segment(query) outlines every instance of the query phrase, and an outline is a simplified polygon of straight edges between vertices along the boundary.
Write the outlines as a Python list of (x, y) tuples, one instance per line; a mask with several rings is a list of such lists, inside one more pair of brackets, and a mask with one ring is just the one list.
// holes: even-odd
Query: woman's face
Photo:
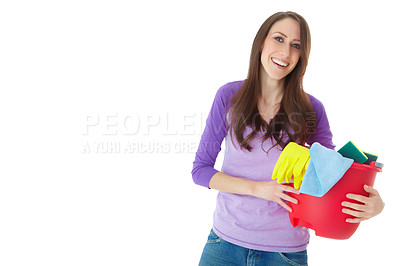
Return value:
[(298, 22), (291, 18), (285, 18), (274, 23), (269, 32), (261, 47), (262, 50), (261, 55), (261, 62), (263, 69), (267, 74), (269, 78), (276, 80), (280, 80), (287, 76), (295, 67), (300, 57), (300, 27)]

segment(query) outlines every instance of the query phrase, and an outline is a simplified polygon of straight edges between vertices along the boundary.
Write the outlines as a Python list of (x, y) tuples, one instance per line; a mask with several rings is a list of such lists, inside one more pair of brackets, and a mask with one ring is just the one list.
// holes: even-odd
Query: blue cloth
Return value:
[(199, 266), (216, 266), (239, 265), (265, 265), (274, 266), (307, 265), (308, 259), (307, 250), (296, 252), (289, 252), (285, 253), (279, 252), (273, 252), (250, 249), (236, 245), (222, 239), (212, 230), (211, 231), (203, 251), (199, 264)]
[(299, 192), (302, 193), (314, 196), (321, 197), (327, 193), (342, 177), (355, 160), (343, 157), (339, 152), (326, 148), (316, 141), (311, 147), (309, 151), (310, 155), (310, 162), (304, 176)]

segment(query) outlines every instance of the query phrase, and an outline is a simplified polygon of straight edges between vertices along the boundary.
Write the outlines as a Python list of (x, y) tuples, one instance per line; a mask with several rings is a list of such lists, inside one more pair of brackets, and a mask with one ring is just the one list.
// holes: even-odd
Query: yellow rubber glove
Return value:
[(294, 178), (294, 188), (299, 189), (309, 163), (310, 158), (309, 151), (306, 147), (301, 146), (294, 142), (290, 142), (283, 150), (273, 170), (272, 179), (276, 179), (279, 184), (285, 180), (288, 184), (293, 176)]

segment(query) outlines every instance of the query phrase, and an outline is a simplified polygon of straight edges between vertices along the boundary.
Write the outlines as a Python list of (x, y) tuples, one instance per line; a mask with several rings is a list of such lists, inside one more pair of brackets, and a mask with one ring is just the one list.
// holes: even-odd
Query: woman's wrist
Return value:
[(254, 196), (257, 190), (257, 181), (254, 181), (236, 177), (231, 176), (221, 172), (217, 172), (211, 179), (209, 183), (209, 187), (223, 192), (235, 193), (236, 194), (247, 195)]
[(250, 181), (249, 179), (249, 195), (252, 196), (260, 198), (261, 194), (260, 188), (261, 182), (255, 181)]

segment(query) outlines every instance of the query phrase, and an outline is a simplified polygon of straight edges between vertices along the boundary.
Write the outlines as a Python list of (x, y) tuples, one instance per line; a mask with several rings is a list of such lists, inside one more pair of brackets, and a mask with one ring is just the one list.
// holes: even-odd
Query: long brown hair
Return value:
[[(316, 117), (307, 94), (303, 91), (303, 77), (307, 67), (311, 43), (311, 38), (308, 25), (304, 18), (295, 12), (287, 11), (289, 12), (278, 12), (271, 16), (262, 24), (253, 42), (250, 59), (250, 63), (247, 78), (239, 89), (232, 97), (230, 111), (232, 111), (229, 126), (230, 135), (234, 134), (240, 145), (249, 151), (253, 148), (249, 144), (255, 137), (261, 127), (266, 128), (266, 133), (264, 136), (264, 141), (269, 138), (274, 139), (276, 143), (273, 147), (279, 144), (283, 148), (291, 141), (297, 141), (304, 144), (311, 133), (315, 130), (316, 122)], [(262, 118), (259, 112), (257, 104), (261, 95), (260, 72), (261, 46), (274, 23), (280, 20), (288, 17), (296, 20), (300, 26), (300, 58), (295, 68), (285, 77), (284, 92), (278, 112), (270, 123), (266, 123)], [(245, 139), (243, 136), (243, 131), (247, 125), (251, 125), (252, 131)], [(284, 132), (290, 139), (284, 142), (284, 136)]]

